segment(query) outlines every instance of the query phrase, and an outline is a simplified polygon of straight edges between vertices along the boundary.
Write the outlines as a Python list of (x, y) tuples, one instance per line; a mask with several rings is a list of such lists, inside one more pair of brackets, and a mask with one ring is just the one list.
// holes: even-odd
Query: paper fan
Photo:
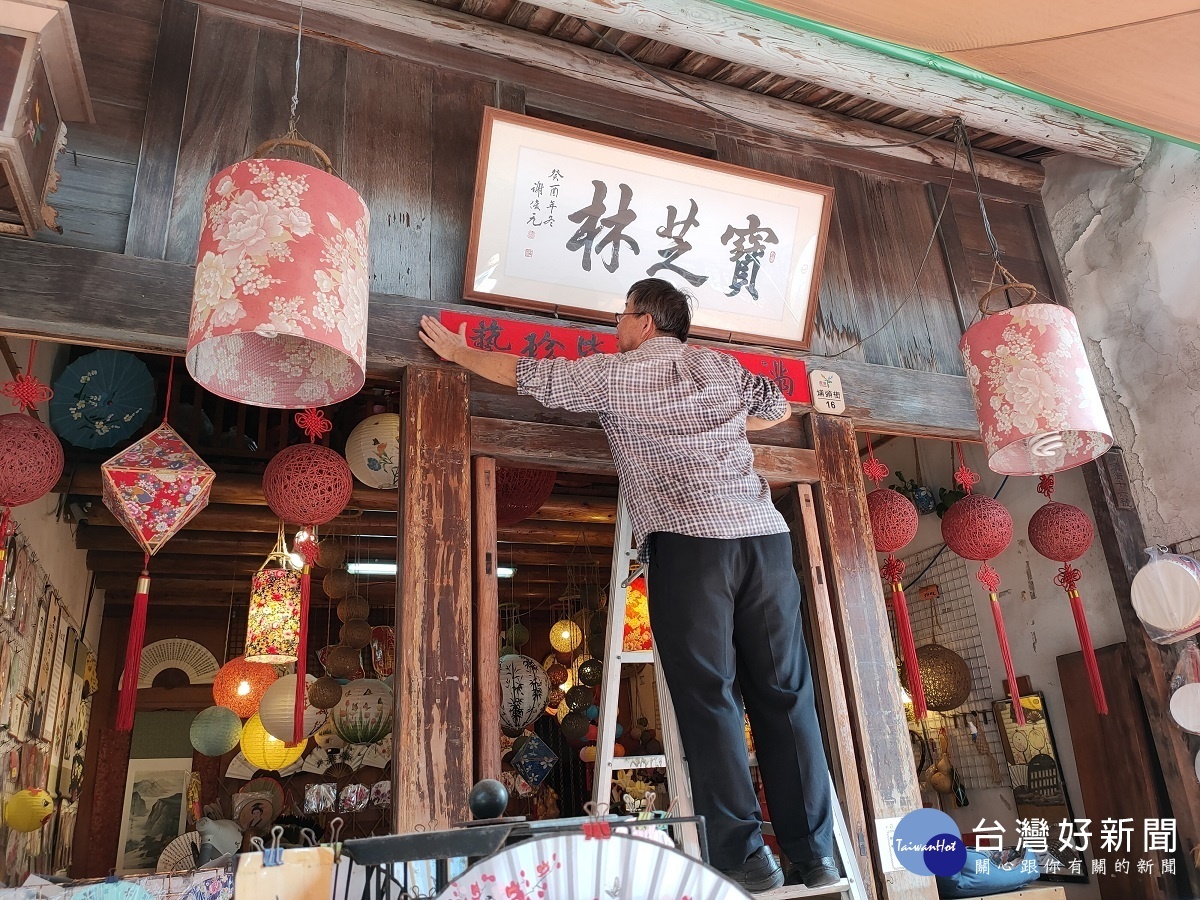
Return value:
[(282, 786), (276, 779), (268, 777), (260, 777), (252, 780), (242, 787), (240, 792), (260, 792), (270, 794), (274, 807), (276, 816), (282, 812), (284, 804), (284, 794)]
[(163, 873), (189, 871), (197, 868), (199, 848), (201, 843), (201, 835), (197, 832), (193, 831), (184, 833), (173, 840), (167, 845), (159, 856), (156, 868), (157, 873)]
[(584, 897), (605, 897), (611, 900), (654, 900), (689, 897), (716, 900), (749, 900), (749, 895), (708, 866), (676, 850), (635, 837), (616, 835), (601, 840), (587, 839), (582, 833), (532, 839), (509, 847), (469, 868), (439, 895), (440, 900), (503, 900), (514, 895), (539, 897), (543, 900), (567, 900)]
[(1190, 557), (1172, 554), (1161, 554), (1155, 556), (1137, 572), (1131, 586), (1131, 601), (1137, 615), (1158, 643), (1168, 643), (1180, 640), (1200, 630), (1200, 563)]

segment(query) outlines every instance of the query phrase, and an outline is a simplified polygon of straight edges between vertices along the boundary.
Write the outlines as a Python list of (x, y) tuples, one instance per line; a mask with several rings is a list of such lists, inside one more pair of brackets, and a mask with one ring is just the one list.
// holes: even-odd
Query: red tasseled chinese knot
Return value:
[(308, 408), (295, 415), (294, 419), (296, 423), (305, 433), (309, 438), (310, 442), (314, 442), (331, 431), (333, 427), (332, 422), (328, 420), (322, 410), (315, 408)]

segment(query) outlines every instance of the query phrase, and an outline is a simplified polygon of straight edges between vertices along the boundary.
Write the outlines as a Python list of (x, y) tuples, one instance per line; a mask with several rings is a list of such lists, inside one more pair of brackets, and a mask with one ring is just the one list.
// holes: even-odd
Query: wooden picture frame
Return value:
[(186, 829), (186, 792), (193, 761), (190, 757), (160, 759), (130, 759), (123, 803), (116, 870), (118, 875), (154, 872), (162, 850)]
[(463, 295), (469, 301), (612, 324), (632, 282), (660, 276), (694, 295), (693, 336), (796, 349), (809, 348), (832, 209), (833, 188), (722, 163), (489, 108), (484, 117)]

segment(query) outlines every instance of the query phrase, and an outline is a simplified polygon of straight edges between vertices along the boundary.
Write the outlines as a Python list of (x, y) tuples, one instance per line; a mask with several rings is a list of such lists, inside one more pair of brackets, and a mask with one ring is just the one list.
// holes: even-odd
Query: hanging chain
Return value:
[(295, 63), (295, 72), (294, 91), (291, 99), (288, 135), (293, 137), (297, 135), (298, 106), (299, 102), (301, 58), (301, 51), (303, 31), (303, 21), (304, 9), (303, 0), (300, 0)]

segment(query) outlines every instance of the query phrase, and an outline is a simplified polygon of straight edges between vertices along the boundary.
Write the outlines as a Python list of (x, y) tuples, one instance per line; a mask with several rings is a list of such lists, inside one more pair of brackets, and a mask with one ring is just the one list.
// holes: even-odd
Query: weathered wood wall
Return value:
[[(704, 110), (619, 96), (588, 97), (578, 81), (475, 56), (462, 75), (465, 50), (455, 47), (446, 59), (462, 71), (430, 65), (431, 56), (395, 39), (401, 59), (340, 42), (313, 37), (304, 39), (299, 128), (330, 154), (340, 173), (361, 192), (372, 209), (373, 306), (389, 297), (441, 306), (460, 303), (481, 113), (490, 104), (611, 132), (711, 158), (835, 186), (836, 202), (812, 352), (865, 363), (956, 376), (963, 374), (956, 342), (991, 271), (981, 221), (964, 174), (952, 186), (941, 237), (924, 256), (948, 183), (945, 170), (870, 153), (792, 143), (717, 119)], [(295, 49), (294, 34), (183, 0), (88, 0), (78, 17), (85, 64), (98, 102), (98, 125), (71, 128), (58, 202), (65, 233), (49, 240), (188, 264), (193, 263), (203, 187), (211, 175), (286, 129)], [(1036, 192), (984, 180), (995, 229), (1015, 274), (1046, 280), (1030, 207), (1041, 204)]]

